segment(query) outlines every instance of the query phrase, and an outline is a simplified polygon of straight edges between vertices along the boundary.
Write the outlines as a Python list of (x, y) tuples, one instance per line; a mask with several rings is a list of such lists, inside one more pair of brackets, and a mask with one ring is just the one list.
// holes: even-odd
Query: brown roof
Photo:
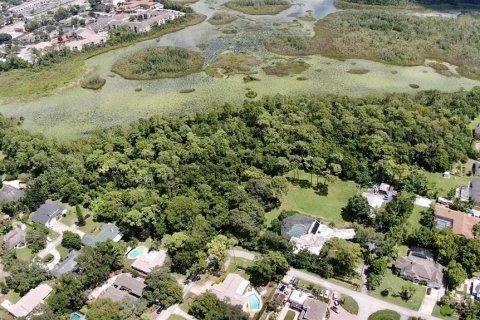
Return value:
[(409, 278), (413, 280), (422, 281), (426, 281), (429, 286), (439, 287), (442, 285), (443, 273), (443, 266), (429, 259), (424, 259), (413, 256), (406, 257), (399, 257), (396, 261), (394, 265), (400, 272), (401, 276)]
[(309, 298), (304, 302), (303, 307), (306, 311), (304, 315), (304, 320), (323, 320), (325, 316), (327, 309), (327, 304), (318, 300)]
[(454, 234), (461, 235), (467, 238), (473, 238), (474, 236), (472, 230), (474, 225), (480, 222), (480, 220), (465, 213), (460, 211), (451, 210), (451, 209), (445, 206), (440, 205), (436, 205), (435, 210), (435, 217), (443, 220), (447, 220), (451, 222), (452, 226), (452, 230)]
[(120, 274), (116, 279), (113, 285), (116, 289), (117, 288), (121, 290), (124, 290), (135, 296), (140, 297), (142, 296), (143, 290), (146, 285), (144, 283), (143, 279), (139, 278), (134, 278), (128, 274)]

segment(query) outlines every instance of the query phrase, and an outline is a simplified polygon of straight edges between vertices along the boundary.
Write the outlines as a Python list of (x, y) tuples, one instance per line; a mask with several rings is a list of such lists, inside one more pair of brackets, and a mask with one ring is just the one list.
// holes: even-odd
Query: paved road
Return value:
[[(322, 286), (322, 287), (348, 295), (354, 298), (359, 303), (359, 310), (358, 319), (361, 320), (367, 319), (370, 314), (378, 310), (387, 309), (393, 310), (401, 314), (403, 320), (411, 316), (420, 317), (427, 320), (441, 320), (428, 314), (398, 306), (370, 296), (367, 293), (354, 291), (335, 284), (328, 281), (317, 276), (298, 270), (292, 268), (288, 273), (288, 275)], [(235, 250), (229, 250), (229, 255), (246, 259), (251, 260), (255, 259), (255, 255), (249, 252), (233, 249)]]
[(389, 309), (398, 312), (403, 316), (402, 318), (413, 316), (414, 317), (420, 317), (427, 320), (440, 320), (440, 319), (427, 314), (422, 313), (392, 304), (367, 295), (361, 292), (354, 291), (335, 284), (321, 278), (299, 270), (294, 269), (290, 269), (288, 275), (319, 285), (327, 289), (351, 296), (353, 298), (359, 303), (359, 310), (358, 319), (362, 320), (367, 319), (370, 314), (376, 311), (384, 309)]

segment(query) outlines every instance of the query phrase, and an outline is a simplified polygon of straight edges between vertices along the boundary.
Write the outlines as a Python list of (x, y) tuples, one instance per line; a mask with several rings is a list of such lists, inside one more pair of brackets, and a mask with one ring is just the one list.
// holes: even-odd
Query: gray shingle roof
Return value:
[(15, 228), (9, 232), (4, 236), (3, 240), (3, 244), (5, 248), (12, 249), (16, 247), (18, 245), (22, 243), (25, 243), (26, 235), (26, 231), (21, 229), (22, 228)]
[(470, 195), (471, 200), (476, 203), (480, 203), (480, 179), (476, 179), (471, 182)]
[(0, 192), (0, 202), (6, 201), (10, 201), (15, 202), (19, 200), (23, 197), (24, 193), (24, 191), (9, 185), (4, 185)]
[(54, 203), (46, 203), (41, 205), (33, 215), (32, 220), (37, 223), (44, 225), (54, 218), (57, 217), (62, 214), (62, 213), (66, 208), (58, 204)]
[(57, 277), (55, 278), (60, 278), (62, 275), (73, 272), (77, 269), (78, 265), (77, 261), (76, 260), (81, 252), (74, 250), (72, 250), (67, 257), (63, 262), (56, 265), (51, 272), (53, 276)]
[(119, 230), (114, 224), (110, 223), (106, 224), (102, 224), (101, 229), (98, 234), (94, 235), (85, 235), (82, 239), (82, 243), (87, 246), (94, 247), (95, 247), (96, 243), (101, 242), (103, 242), (109, 240), (113, 240), (118, 236), (122, 236), (122, 235)]
[(309, 298), (304, 302), (303, 307), (305, 311), (306, 309), (303, 319), (306, 320), (323, 320), (325, 316), (327, 309), (327, 304), (318, 300)]

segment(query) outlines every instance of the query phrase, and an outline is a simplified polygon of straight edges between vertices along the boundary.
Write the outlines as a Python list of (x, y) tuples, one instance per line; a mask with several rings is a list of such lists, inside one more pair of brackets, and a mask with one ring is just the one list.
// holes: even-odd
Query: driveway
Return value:
[(442, 290), (433, 289), (433, 287), (430, 295), (425, 294), (425, 295), (420, 308), (419, 311), (420, 312), (427, 314), (431, 314), (439, 298), (443, 295), (441, 291)]
[[(330, 309), (330, 316), (329, 320), (356, 320), (358, 319), (357, 315), (354, 315), (349, 313), (340, 305), (337, 306), (338, 312), (339, 313), (337, 313)], [(330, 304), (329, 307), (330, 308), (333, 304)]]

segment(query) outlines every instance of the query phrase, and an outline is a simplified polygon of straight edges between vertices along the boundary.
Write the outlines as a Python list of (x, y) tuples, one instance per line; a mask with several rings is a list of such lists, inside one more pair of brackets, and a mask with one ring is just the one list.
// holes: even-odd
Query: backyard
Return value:
[[(320, 218), (325, 222), (330, 223), (334, 223), (338, 228), (346, 224), (341, 215), (341, 209), (346, 206), (349, 198), (359, 193), (359, 190), (354, 182), (350, 181), (344, 181), (337, 179), (332, 182), (328, 183), (328, 190), (326, 194), (322, 194), (313, 188), (303, 186), (309, 185), (310, 175), (301, 172), (300, 176), (301, 180), (300, 183), (293, 182), (288, 182), (288, 189), (286, 194), (282, 199), (282, 203), (280, 207), (267, 213), (267, 221), (269, 222), (278, 216), (281, 211), (286, 210), (294, 210), (312, 216)], [(290, 178), (293, 175), (289, 174)]]
[(429, 183), (435, 184), (435, 190), (438, 191), (440, 196), (445, 196), (450, 190), (459, 187), (457, 186), (468, 185), (472, 178), (467, 176), (456, 176), (452, 175), (449, 179), (444, 178), (441, 173), (437, 173), (425, 172), (425, 174)]
[[(422, 302), (425, 295), (425, 288), (421, 286), (413, 284), (412, 282), (403, 279), (394, 275), (390, 269), (387, 269), (380, 286), (374, 291), (369, 291), (369, 295), (388, 302), (394, 304), (411, 309), (416, 310), (420, 308)], [(411, 299), (407, 301), (403, 299), (398, 295), (398, 291), (405, 285), (412, 285), (416, 289)], [(386, 288), (388, 291), (388, 295), (385, 296), (381, 294)]]

